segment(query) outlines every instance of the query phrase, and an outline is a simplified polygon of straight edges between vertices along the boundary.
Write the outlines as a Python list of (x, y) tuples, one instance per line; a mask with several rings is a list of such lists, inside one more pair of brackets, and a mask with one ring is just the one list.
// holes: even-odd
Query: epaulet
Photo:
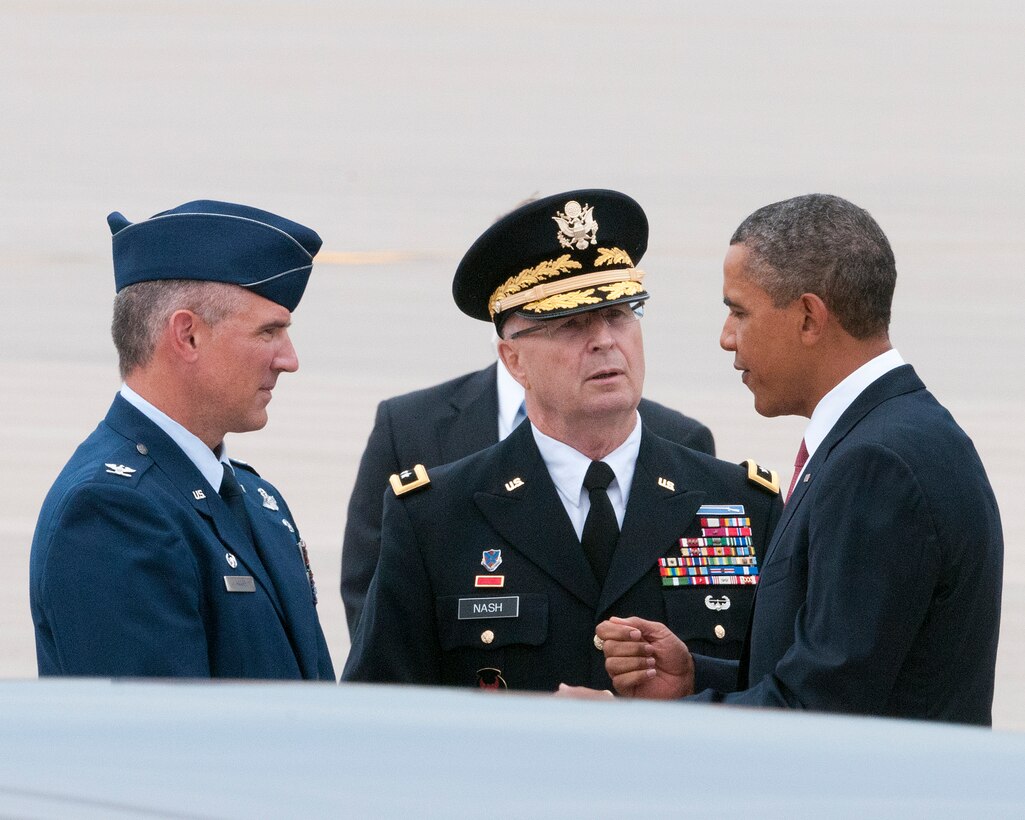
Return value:
[(134, 484), (153, 463), (151, 459), (147, 458), (148, 450), (144, 444), (120, 447), (109, 459), (105, 459), (96, 467), (96, 478), (103, 480), (112, 480), (116, 483), (122, 483), (127, 479), (129, 483)]
[(774, 470), (770, 470), (760, 467), (753, 459), (748, 459), (740, 463), (747, 468), (747, 477), (750, 482), (776, 495), (780, 493), (780, 486), (778, 473)]
[(234, 467), (241, 468), (253, 474), (258, 477), (260, 477), (258, 472), (249, 464), (245, 462), (229, 457), (229, 460)]
[(389, 479), (391, 487), (396, 496), (400, 496), (421, 488), (425, 487), (431, 483), (425, 467), (421, 464), (416, 464), (412, 470), (407, 470), (397, 474), (392, 474)]

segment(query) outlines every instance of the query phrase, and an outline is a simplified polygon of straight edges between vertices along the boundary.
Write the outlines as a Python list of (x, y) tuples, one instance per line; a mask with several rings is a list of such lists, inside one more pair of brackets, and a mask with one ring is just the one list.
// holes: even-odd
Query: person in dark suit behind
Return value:
[(304, 292), (321, 239), (312, 229), (255, 208), (216, 201), (194, 201), (133, 225), (119, 213), (110, 214), (117, 292), (112, 330), (124, 382), (105, 418), (72, 456), (44, 500), (31, 548), (30, 597), (40, 675), (317, 679), (334, 681), (334, 671), (316, 611), (316, 593), (305, 548), (288, 507), (278, 490), (244, 463), (227, 459), (224, 434), (261, 429), (278, 375), (297, 370), (298, 362), (288, 332), (292, 313)]
[[(654, 435), (637, 413), (645, 372), (640, 319), (647, 293), (636, 265), (647, 245), (647, 221), (638, 203), (619, 192), (589, 189), (533, 201), (501, 219), (469, 248), (456, 273), (453, 290), (458, 306), (472, 317), (496, 323), (500, 360), (525, 391), (527, 419), (496, 445), (428, 473), (421, 465), (392, 477), (384, 508), (380, 558), (343, 675), (346, 681), (398, 682), (553, 691), (563, 682), (601, 688), (610, 685), (594, 626), (610, 615), (636, 611), (666, 619), (680, 634), (712, 656), (738, 657), (757, 575), (757, 561), (781, 509), (776, 480), (753, 464), (732, 465)], [(719, 556), (698, 561), (685, 555)]]
[[(492, 445), (505, 438), (523, 417), (523, 389), (498, 361), (488, 367), (433, 386), (384, 400), (378, 405), (374, 425), (359, 466), (349, 503), (342, 550), (341, 589), (350, 637), (354, 636), (366, 595), (380, 552), (380, 536), (384, 494), (390, 476), (416, 463), (431, 467), (453, 462)], [(715, 455), (713, 435), (706, 425), (653, 401), (641, 399), (638, 409), (645, 425), (656, 435), (710, 455)]]
[(735, 232), (724, 265), (724, 301), (729, 310), (721, 338), (763, 416), (794, 414), (810, 418), (799, 452), (789, 497), (765, 559), (745, 655), (746, 665), (724, 682), (720, 673), (737, 665), (702, 658), (664, 626), (641, 619), (611, 620), (598, 627), (616, 689), (629, 696), (667, 698), (695, 694), (695, 700), (936, 720), (990, 725), (999, 626), (1003, 548), (999, 511), (985, 471), (972, 442), (890, 344), (888, 329), (896, 272), (893, 253), (882, 230), (867, 212), (833, 195), (809, 195), (766, 206), (748, 217)]

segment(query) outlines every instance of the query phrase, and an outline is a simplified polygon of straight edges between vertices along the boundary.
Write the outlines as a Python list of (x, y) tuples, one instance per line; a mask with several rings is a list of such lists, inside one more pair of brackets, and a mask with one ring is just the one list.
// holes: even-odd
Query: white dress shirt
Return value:
[(886, 373), (906, 363), (896, 349), (891, 349), (867, 362), (849, 375), (825, 395), (816, 406), (805, 430), (804, 439), (809, 461), (832, 429), (843, 414), (867, 387)]
[[(590, 508), (589, 494), (583, 487), (584, 476), (593, 460), (566, 444), (543, 434), (535, 426), (532, 430), (538, 448), (578, 538), (582, 536), (585, 521)], [(634, 428), (623, 444), (602, 459), (613, 471), (616, 477), (607, 490), (621, 530), (640, 446), (642, 427), (638, 413)]]

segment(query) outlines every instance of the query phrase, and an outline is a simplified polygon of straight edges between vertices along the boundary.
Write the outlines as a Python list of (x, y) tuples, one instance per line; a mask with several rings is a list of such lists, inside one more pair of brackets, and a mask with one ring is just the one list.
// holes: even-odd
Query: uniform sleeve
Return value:
[(432, 684), (440, 683), (440, 649), (438, 644), (434, 598), (416, 536), (416, 530), (409, 517), (405, 503), (389, 491), (385, 497), (380, 560), (369, 589), (364, 610), (342, 675), (342, 681), (354, 681)]
[(862, 713), (879, 711), (885, 706), (910, 647), (925, 620), (940, 571), (941, 559), (937, 534), (923, 489), (907, 464), (895, 452), (876, 444), (851, 450), (825, 464), (813, 492), (802, 503), (811, 503), (806, 594), (793, 627), (793, 643), (771, 672), (746, 691), (724, 697), (726, 702)]
[(200, 611), (200, 583), (194, 557), (182, 531), (168, 514), (135, 489), (92, 485), (76, 491), (61, 510), (53, 526), (38, 594), (51, 630), (58, 668), (65, 674), (95, 676), (172, 676), (209, 677), (210, 671), (206, 639)]
[(398, 464), (387, 403), (382, 401), (378, 406), (374, 425), (360, 463), (348, 508), (342, 551), (341, 576), (341, 589), (350, 639), (354, 638), (372, 576), (376, 568), (381, 548), (381, 521), (383, 509), (382, 498), (390, 475), (410, 466)]

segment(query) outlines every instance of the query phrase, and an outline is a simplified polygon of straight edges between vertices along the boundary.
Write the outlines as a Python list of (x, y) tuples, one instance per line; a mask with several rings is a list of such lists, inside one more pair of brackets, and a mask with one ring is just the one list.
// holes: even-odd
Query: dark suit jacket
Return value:
[[(981, 462), (969, 438), (928, 391), (909, 365), (890, 371), (867, 388), (847, 410), (812, 457), (783, 514), (762, 568), (750, 637), (748, 690), (731, 694), (703, 692), (697, 698), (735, 703), (990, 724), (1001, 597), (1003, 543), (997, 504)], [(715, 664), (698, 663), (698, 676), (714, 674)]]
[[(657, 559), (680, 554), (679, 537), (701, 535), (696, 512), (702, 504), (742, 504), (752, 521), (755, 550), (760, 556), (780, 511), (779, 495), (749, 482), (745, 469), (667, 441), (644, 430), (620, 540), (603, 587), (595, 579), (535, 443), (529, 423), (524, 423), (501, 443), (462, 460), (430, 471), (431, 485), (399, 497), (389, 492), (385, 502), (381, 558), (345, 669), (345, 680), (478, 686), (493, 683), (480, 670), (497, 670), (510, 688), (553, 691), (560, 682), (603, 688), (610, 686), (602, 653), (594, 644), (595, 625), (611, 615), (637, 615), (666, 622), (690, 644), (727, 657), (738, 657), (749, 617), (751, 586), (662, 586)], [(494, 574), (503, 576), (503, 588), (476, 588), (475, 577), (489, 574), (482, 566), (483, 551), (500, 548), (502, 561)], [(517, 617), (490, 617), (486, 601), (496, 597), (516, 598)]]
[[(341, 588), (350, 636), (354, 635), (370, 581), (378, 562), (383, 495), (390, 475), (420, 464), (430, 467), (453, 462), (498, 442), (496, 364), (488, 367), (435, 386), (388, 399), (379, 403), (373, 429), (362, 457), (348, 508), (342, 555)], [(714, 442), (710, 430), (699, 422), (657, 403), (642, 399), (639, 410), (646, 427), (657, 435), (699, 451), (714, 455)]]
[[(74, 454), (51, 488), (42, 508), (33, 541), (30, 562), (30, 594), (40, 675), (266, 678), (334, 680), (334, 672), (314, 604), (291, 512), (275, 488), (248, 469), (237, 469), (257, 549), (218, 494), (173, 440), (120, 396), (116, 397), (105, 419)], [(252, 591), (228, 591), (228, 584), (250, 587)]]

